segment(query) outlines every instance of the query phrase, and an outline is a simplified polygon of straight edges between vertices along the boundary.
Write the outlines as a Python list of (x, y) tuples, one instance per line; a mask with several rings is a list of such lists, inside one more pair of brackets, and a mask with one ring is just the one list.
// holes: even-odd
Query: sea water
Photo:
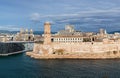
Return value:
[(106, 60), (66, 60), (36, 60), (25, 55), (25, 53), (21, 53), (23, 54), (19, 54), (5, 57), (0, 57), (0, 78), (120, 78), (120, 59)]

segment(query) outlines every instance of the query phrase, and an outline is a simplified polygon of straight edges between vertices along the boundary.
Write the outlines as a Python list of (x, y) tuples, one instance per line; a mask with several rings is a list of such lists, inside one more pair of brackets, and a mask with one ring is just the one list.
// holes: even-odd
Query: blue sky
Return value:
[(52, 31), (57, 31), (63, 29), (66, 24), (70, 24), (74, 25), (77, 30), (86, 31), (98, 31), (99, 28), (104, 28), (108, 30), (106, 31), (113, 31), (120, 30), (120, 0), (0, 0), (0, 30), (20, 30), (20, 28), (26, 28), (36, 30), (43, 31), (43, 23), (46, 21), (50, 21), (52, 24)]

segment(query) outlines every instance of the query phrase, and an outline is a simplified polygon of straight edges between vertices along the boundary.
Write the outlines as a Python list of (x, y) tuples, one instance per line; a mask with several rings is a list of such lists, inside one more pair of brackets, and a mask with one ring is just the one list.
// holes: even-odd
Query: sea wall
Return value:
[(113, 52), (119, 52), (120, 50), (120, 43), (117, 42), (111, 43), (95, 42), (94, 43), (88, 42), (84, 42), (80, 43), (53, 43), (49, 45), (39, 44), (35, 44), (34, 47), (33, 51), (34, 53), (43, 54), (53, 54), (54, 51), (58, 49), (63, 49), (65, 54), (74, 54), (89, 53), (98, 53)]
[(0, 43), (0, 55), (6, 54), (10, 54), (14, 52), (16, 52), (23, 51), (25, 48), (23, 44), (21, 43)]
[[(28, 52), (26, 53), (27, 55), (37, 59), (109, 59), (120, 58), (120, 43), (118, 42), (112, 42), (108, 43), (100, 42), (83, 42), (79, 43), (54, 43), (47, 45), (36, 43), (35, 42), (33, 52)], [(61, 51), (59, 50), (64, 51), (62, 54), (56, 54), (55, 51)]]
[[(28, 52), (26, 53), (27, 55), (33, 57), (31, 58), (40, 59), (113, 59), (120, 58), (120, 43), (118, 42), (107, 43), (101, 42), (95, 42), (93, 43), (89, 42), (85, 43), (87, 42), (84, 42), (80, 43), (53, 43), (48, 45), (40, 44), (35, 43), (34, 46), (33, 52)], [(59, 49), (63, 49), (61, 50), (65, 52), (62, 54), (54, 54), (55, 51)]]
[(26, 43), (23, 44), (25, 48), (25, 51), (32, 51), (33, 49), (34, 43), (28, 43), (30, 42)]

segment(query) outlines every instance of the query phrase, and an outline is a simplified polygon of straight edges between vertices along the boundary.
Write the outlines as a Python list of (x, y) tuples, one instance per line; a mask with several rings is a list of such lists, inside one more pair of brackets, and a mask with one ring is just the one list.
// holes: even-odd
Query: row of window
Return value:
[(80, 41), (53, 41), (56, 42), (82, 42), (82, 40)]
[(84, 40), (81, 38), (54, 38), (54, 41), (58, 41), (65, 40)]

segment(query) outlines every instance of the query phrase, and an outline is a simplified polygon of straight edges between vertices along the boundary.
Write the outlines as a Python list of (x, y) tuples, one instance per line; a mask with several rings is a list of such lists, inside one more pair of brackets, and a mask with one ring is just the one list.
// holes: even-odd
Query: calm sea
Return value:
[(36, 60), (31, 58), (27, 56), (23, 53), (23, 54), (14, 55), (6, 57), (0, 57), (0, 78), (120, 78), (120, 59), (108, 60)]

